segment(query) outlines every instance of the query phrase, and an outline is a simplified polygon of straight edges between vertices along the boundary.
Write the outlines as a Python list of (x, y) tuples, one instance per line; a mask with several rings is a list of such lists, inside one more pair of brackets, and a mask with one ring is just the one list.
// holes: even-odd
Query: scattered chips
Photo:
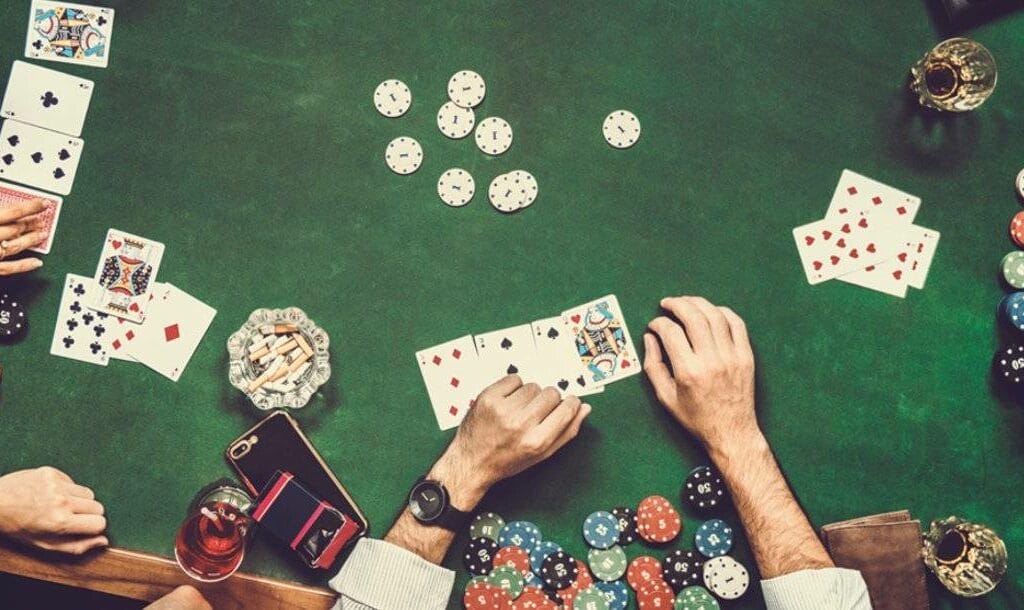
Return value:
[(423, 152), (419, 142), (406, 136), (393, 139), (386, 148), (385, 157), (388, 167), (397, 174), (406, 175), (414, 172), (422, 165)]
[(514, 187), (519, 189), (523, 195), (523, 202), (520, 209), (523, 209), (533, 204), (539, 193), (537, 182), (533, 175), (523, 170), (515, 170), (509, 173), (512, 179)]
[(493, 570), (493, 559), (499, 548), (498, 543), (489, 538), (483, 537), (471, 538), (467, 546), (463, 558), (465, 566), (470, 573), (476, 575), (487, 575)]
[(508, 608), (512, 601), (507, 593), (499, 587), (489, 583), (477, 581), (478, 582), (471, 582), (466, 588), (463, 599), (464, 608), (467, 610), (504, 610)]
[(615, 581), (622, 577), (625, 573), (629, 564), (625, 551), (617, 545), (606, 549), (589, 549), (587, 561), (591, 571), (596, 578), (602, 581)]
[(529, 556), (531, 568), (534, 573), (540, 573), (543, 562), (548, 556), (555, 552), (563, 550), (558, 544), (550, 541), (542, 541), (529, 551)]
[(1001, 348), (995, 353), (993, 361), (994, 373), (998, 382), (1008, 388), (1021, 389), (1021, 381), (1024, 376), (1024, 345), (1012, 344)]
[(596, 511), (588, 516), (585, 521), (583, 527), (583, 536), (588, 545), (597, 549), (608, 549), (617, 543), (619, 535), (618, 520), (610, 513), (606, 511)]
[(531, 565), (528, 552), (522, 548), (517, 546), (508, 546), (499, 549), (495, 554), (493, 560), (493, 565), (495, 569), (505, 566), (515, 568), (525, 579), (531, 572)]
[(475, 139), (478, 148), (483, 152), (490, 155), (498, 155), (507, 151), (513, 143), (513, 131), (508, 122), (499, 117), (489, 117), (482, 120), (476, 129)]
[(475, 112), (470, 108), (464, 108), (457, 105), (453, 102), (449, 101), (444, 104), (439, 110), (437, 116), (437, 125), (440, 131), (446, 136), (452, 139), (460, 139), (469, 135), (473, 130), (475, 123)]
[(472, 199), (475, 193), (475, 181), (468, 171), (458, 168), (452, 168), (443, 173), (440, 177), (437, 184), (437, 191), (440, 198), (446, 205), (453, 207), (461, 207), (467, 205)]
[(533, 523), (526, 521), (514, 521), (507, 524), (499, 531), (498, 540), (498, 545), (502, 547), (514, 545), (526, 549), (533, 549), (542, 539), (539, 528)]
[(716, 599), (702, 586), (692, 586), (684, 589), (676, 596), (673, 610), (720, 610), (720, 607)]
[(448, 98), (457, 105), (464, 108), (473, 108), (481, 103), (486, 93), (486, 86), (484, 81), (478, 73), (470, 70), (462, 70), (453, 75), (448, 82)]
[(1017, 250), (1006, 254), (1002, 260), (1001, 266), (1004, 279), (1011, 287), (1019, 290), (1024, 288), (1024, 252)]
[(470, 538), (476, 538), (483, 537), (497, 541), (499, 532), (505, 525), (505, 520), (498, 514), (491, 512), (485, 512), (477, 515), (474, 519), (470, 526)]
[(711, 519), (702, 524), (695, 534), (695, 545), (700, 553), (710, 558), (726, 555), (732, 547), (733, 537), (732, 529), (723, 521), (719, 519)]
[(688, 475), (685, 482), (683, 492), (683, 498), (691, 508), (697, 511), (703, 511), (716, 508), (724, 500), (725, 492), (725, 485), (718, 473), (709, 466), (701, 466), (692, 470)]
[(499, 211), (505, 213), (512, 213), (522, 209), (525, 197), (521, 189), (516, 188), (514, 180), (510, 174), (503, 174), (498, 176), (490, 183), (488, 191), (488, 197), (492, 206)]
[(511, 599), (517, 598), (522, 592), (525, 586), (525, 579), (519, 570), (514, 567), (508, 566), (494, 567), (492, 572), (486, 578), (486, 582), (499, 587), (508, 594)]
[(0, 293), (0, 340), (5, 340), (16, 339), (24, 334), (27, 329), (28, 323), (24, 308), (17, 296), (7, 293)]
[(745, 593), (749, 585), (749, 575), (746, 569), (737, 561), (730, 556), (726, 555), (706, 561), (704, 566), (703, 575), (704, 584), (712, 592), (720, 598), (728, 600), (737, 599)]
[(603, 124), (603, 134), (605, 139), (611, 146), (621, 149), (628, 148), (634, 145), (640, 137), (641, 127), (638, 118), (631, 112), (627, 110), (616, 110), (608, 115)]
[(642, 610), (668, 610), (672, 608), (674, 604), (675, 593), (668, 584), (661, 580), (656, 581), (652, 580), (643, 584), (637, 592), (637, 601), (638, 607)]
[(626, 584), (619, 580), (611, 582), (599, 582), (592, 585), (602, 592), (608, 604), (609, 610), (626, 610), (630, 600), (629, 590)]
[(632, 508), (626, 507), (616, 507), (611, 512), (617, 519), (620, 533), (618, 544), (624, 546), (632, 543), (636, 540), (637, 534), (637, 520), (636, 513)]
[(662, 565), (656, 558), (649, 556), (640, 556), (631, 561), (628, 567), (626, 576), (629, 586), (636, 591), (644, 583), (650, 580), (662, 581)]
[(644, 499), (637, 508), (638, 533), (644, 540), (654, 543), (666, 543), (678, 536), (682, 529), (682, 522), (679, 514), (667, 499), (661, 496), (654, 495)]
[(379, 84), (374, 93), (374, 102), (377, 109), (382, 115), (393, 118), (405, 114), (411, 105), (412, 97), (409, 88), (401, 81), (394, 79), (389, 79)]
[(540, 576), (547, 587), (560, 591), (567, 588), (575, 582), (579, 574), (579, 569), (576, 560), (561, 550), (551, 554), (543, 561)]
[(675, 550), (665, 557), (662, 563), (662, 578), (676, 591), (700, 583), (702, 578), (703, 559), (692, 550)]
[(577, 593), (573, 602), (572, 610), (609, 610), (609, 606), (608, 601), (603, 593), (596, 586), (591, 585)]

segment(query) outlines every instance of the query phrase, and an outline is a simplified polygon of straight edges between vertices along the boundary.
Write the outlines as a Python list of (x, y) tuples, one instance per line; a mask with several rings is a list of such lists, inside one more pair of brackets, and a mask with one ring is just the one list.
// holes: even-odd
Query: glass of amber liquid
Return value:
[(962, 37), (949, 39), (938, 44), (911, 68), (911, 90), (917, 95), (921, 105), (943, 111), (960, 112), (970, 111), (980, 106), (994, 91), (997, 80), (997, 72), (994, 58), (986, 48), (974, 40)]
[(958, 517), (952, 516), (945, 519), (933, 521), (928, 532), (924, 536), (922, 553), (925, 564), (948, 590), (962, 597), (977, 597), (992, 591), (1005, 576), (1007, 568), (1007, 550), (1005, 544), (994, 531), (982, 524), (974, 523)]
[(175, 557), (179, 565), (188, 576), (203, 582), (215, 582), (226, 579), (238, 569), (244, 558), (248, 534), (252, 525), (250, 517), (245, 512), (251, 505), (252, 499), (242, 490), (233, 486), (221, 486), (205, 494), (197, 503), (178, 531), (175, 542)]

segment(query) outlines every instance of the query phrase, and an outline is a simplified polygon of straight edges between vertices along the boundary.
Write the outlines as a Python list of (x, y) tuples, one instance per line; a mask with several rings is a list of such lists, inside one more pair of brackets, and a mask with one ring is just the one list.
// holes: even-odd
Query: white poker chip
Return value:
[(608, 115), (603, 124), (603, 134), (605, 139), (611, 146), (621, 149), (628, 148), (634, 145), (640, 137), (641, 127), (638, 118), (631, 112), (627, 110), (616, 110)]
[(538, 186), (535, 177), (530, 173), (523, 170), (514, 170), (508, 174), (513, 181), (514, 187), (520, 191), (523, 195), (523, 202), (520, 209), (525, 208), (533, 204), (537, 197), (538, 193)]
[(440, 177), (437, 184), (437, 192), (442, 201), (450, 207), (461, 207), (467, 205), (472, 199), (475, 193), (475, 183), (473, 177), (465, 170), (458, 168), (452, 168), (443, 173)]
[(704, 564), (703, 571), (703, 579), (706, 587), (722, 599), (729, 600), (737, 599), (745, 593), (749, 585), (750, 578), (746, 568), (732, 557), (726, 555), (707, 560)]
[(1016, 180), (1016, 189), (1019, 196), (1024, 200), (1024, 168), (1018, 174)]
[(486, 86), (484, 81), (478, 73), (470, 70), (463, 70), (456, 73), (448, 80), (448, 98), (457, 105), (464, 108), (473, 108), (481, 103), (486, 93)]
[(410, 90), (402, 81), (391, 79), (380, 83), (374, 93), (374, 103), (378, 111), (386, 117), (398, 117), (404, 115), (411, 106), (412, 98)]
[(385, 157), (386, 162), (390, 169), (399, 174), (406, 175), (414, 172), (419, 168), (422, 163), (423, 157), (423, 152), (419, 143), (414, 139), (407, 137), (399, 137), (391, 141), (386, 148)]
[(523, 207), (524, 199), (524, 195), (522, 190), (517, 188), (514, 180), (511, 174), (503, 174), (493, 179), (489, 187), (488, 194), (489, 200), (492, 206), (499, 211), (505, 213), (512, 213), (517, 211)]
[(475, 123), (475, 112), (470, 108), (464, 108), (457, 105), (453, 102), (449, 101), (444, 104), (439, 110), (437, 116), (437, 125), (440, 131), (446, 136), (453, 139), (460, 139), (469, 135), (473, 130)]
[(499, 117), (489, 117), (484, 119), (477, 125), (475, 138), (478, 148), (483, 152), (490, 155), (499, 155), (508, 150), (512, 143), (513, 137), (512, 129), (508, 122)]

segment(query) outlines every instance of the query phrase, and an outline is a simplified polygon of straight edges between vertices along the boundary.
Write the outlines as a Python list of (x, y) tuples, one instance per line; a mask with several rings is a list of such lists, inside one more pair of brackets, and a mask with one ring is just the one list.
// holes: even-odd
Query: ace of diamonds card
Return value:
[(94, 277), (98, 289), (90, 308), (121, 317), (133, 322), (141, 322), (145, 316), (150, 294), (157, 276), (164, 249), (163, 244), (114, 229), (110, 229), (106, 236), (102, 253)]
[(173, 381), (177, 381), (216, 315), (216, 310), (171, 284), (162, 284), (152, 300), (146, 320), (136, 332), (136, 338), (128, 344), (128, 353), (138, 361)]

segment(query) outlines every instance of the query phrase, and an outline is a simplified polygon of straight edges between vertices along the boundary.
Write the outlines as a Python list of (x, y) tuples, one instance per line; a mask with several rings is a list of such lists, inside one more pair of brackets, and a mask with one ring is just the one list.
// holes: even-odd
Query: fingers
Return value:
[(701, 310), (687, 297), (664, 298), (661, 302), (661, 306), (673, 314), (683, 325), (687, 337), (695, 353), (700, 353), (715, 348), (715, 343), (709, 322)]
[(696, 357), (686, 334), (680, 324), (664, 316), (653, 319), (648, 327), (657, 337), (665, 347), (665, 351), (673, 369), (677, 372), (685, 369)]
[(521, 406), (525, 406), (536, 398), (541, 393), (541, 389), (537, 383), (528, 383), (520, 387), (508, 397), (514, 402), (514, 403)]
[(45, 549), (76, 555), (82, 555), (94, 549), (109, 546), (109, 539), (105, 536), (93, 536), (72, 540), (62, 540), (55, 542), (40, 542), (39, 546)]
[(0, 241), (13, 239), (21, 235), (27, 231), (42, 229), (42, 216), (36, 215), (19, 221), (7, 224), (0, 225)]
[(709, 326), (714, 344), (721, 353), (726, 354), (732, 353), (734, 347), (729, 325), (721, 310), (702, 297), (688, 297), (687, 300), (703, 314)]
[(581, 406), (580, 399), (574, 396), (569, 396), (559, 402), (537, 426), (535, 432), (540, 438), (544, 439), (543, 446), (547, 449), (560, 438), (565, 430), (572, 422), (576, 416)]
[(7, 239), (4, 247), (3, 254), (6, 257), (10, 257), (19, 253), (28, 248), (36, 246), (45, 241), (47, 233), (43, 231), (33, 231), (8, 240)]
[(0, 276), (8, 276), (33, 271), (43, 266), (42, 260), (35, 258), (26, 258), (15, 261), (0, 261)]
[(523, 384), (521, 378), (516, 375), (510, 375), (504, 377), (485, 389), (480, 395), (481, 398), (488, 396), (489, 398), (496, 399), (504, 398), (510, 395), (520, 388)]
[(546, 387), (538, 392), (531, 400), (528, 408), (535, 423), (543, 421), (560, 403), (562, 399), (559, 391), (552, 387)]
[(104, 508), (102, 504), (95, 500), (72, 496), (70, 499), (70, 506), (73, 513), (84, 515), (104, 515)]
[(17, 203), (9, 207), (0, 210), (0, 224), (6, 224), (17, 221), (31, 215), (39, 213), (48, 208), (50, 204), (44, 200), (38, 198)]
[(107, 523), (105, 518), (100, 514), (74, 514), (68, 519), (67, 523), (62, 529), (63, 533), (81, 535), (96, 535), (100, 534), (106, 529)]
[(552, 455), (573, 439), (578, 435), (584, 421), (588, 417), (592, 410), (589, 404), (583, 403), (577, 409), (571, 422), (565, 427), (549, 448), (544, 458), (545, 460)]
[(661, 348), (656, 337), (649, 333), (645, 333), (643, 338), (645, 347), (645, 356), (643, 366), (658, 399), (664, 405), (676, 404), (676, 383), (668, 367), (664, 362)]
[(52, 466), (43, 466), (38, 469), (44, 473), (59, 480), (69, 483), (74, 484), (73, 479), (66, 473)]
[(745, 357), (748, 356), (752, 359), (752, 350), (745, 322), (732, 310), (727, 307), (718, 307), (729, 326), (731, 336), (738, 355)]

